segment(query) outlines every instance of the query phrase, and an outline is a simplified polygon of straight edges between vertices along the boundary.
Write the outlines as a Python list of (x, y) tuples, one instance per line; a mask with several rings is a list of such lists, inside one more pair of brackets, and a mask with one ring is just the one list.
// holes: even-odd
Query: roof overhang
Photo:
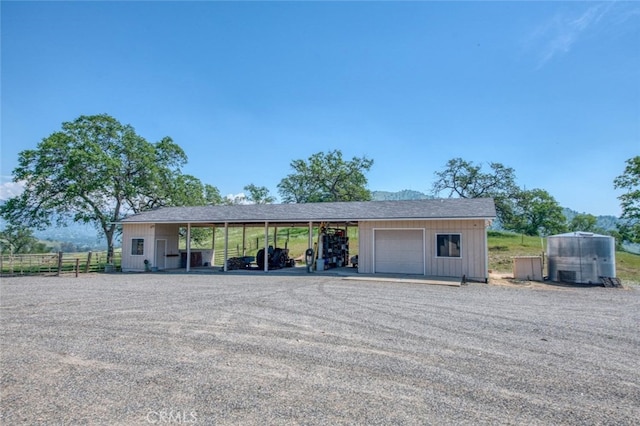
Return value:
[(475, 220), (493, 220), (496, 216), (494, 199), (484, 199), (439, 199), (404, 201), (342, 202), (336, 203), (278, 204), (254, 205), (175, 207), (167, 207), (142, 213), (128, 217), (118, 223), (125, 224), (143, 223), (188, 225), (195, 226), (264, 226), (266, 223), (279, 226), (306, 226), (310, 223), (355, 224), (363, 222), (384, 221), (411, 221), (456, 220), (460, 221)]

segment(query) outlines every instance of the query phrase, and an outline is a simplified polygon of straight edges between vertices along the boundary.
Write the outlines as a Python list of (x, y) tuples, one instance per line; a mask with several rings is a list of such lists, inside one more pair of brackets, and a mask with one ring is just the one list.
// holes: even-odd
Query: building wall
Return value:
[[(173, 224), (150, 224), (123, 224), (122, 251), (122, 268), (123, 272), (143, 272), (147, 270), (143, 261), (147, 260), (149, 269), (155, 267), (159, 269), (176, 269), (181, 267), (181, 253), (187, 250), (179, 250), (179, 236), (180, 226)], [(213, 255), (213, 250), (192, 249), (191, 252), (201, 252), (202, 264), (212, 265)], [(144, 250), (142, 255), (132, 253), (133, 240), (143, 239)], [(165, 248), (157, 252), (157, 248), (158, 241), (166, 241), (163, 245)]]
[[(123, 224), (122, 249), (122, 271), (125, 272), (145, 271), (145, 260), (149, 260), (150, 267), (155, 257), (155, 225), (146, 223), (148, 224)], [(132, 254), (133, 240), (138, 240), (143, 240), (143, 250), (142, 254)]]
[[(166, 240), (166, 251), (164, 256), (160, 253), (154, 253), (154, 266), (156, 266), (160, 269), (175, 269), (180, 267), (179, 238), (179, 225), (171, 224), (157, 224), (155, 228), (155, 240)], [(154, 249), (157, 248), (157, 243), (154, 243)]]
[[(481, 220), (445, 220), (423, 221), (381, 221), (359, 222), (359, 260), (358, 269), (360, 273), (374, 273), (374, 234), (376, 229), (424, 229), (425, 241), (425, 276), (461, 277), (465, 275), (468, 279), (485, 280), (488, 276), (487, 251), (487, 237), (485, 221)], [(460, 257), (437, 257), (436, 246), (437, 234), (460, 234), (461, 238), (460, 248), (461, 252)]]

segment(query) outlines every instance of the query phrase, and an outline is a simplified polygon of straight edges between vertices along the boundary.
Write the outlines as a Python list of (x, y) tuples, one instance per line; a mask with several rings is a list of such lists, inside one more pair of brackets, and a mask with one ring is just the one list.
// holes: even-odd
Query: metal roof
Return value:
[(287, 204), (218, 205), (214, 206), (174, 207), (165, 207), (130, 216), (119, 222), (124, 223), (174, 223), (231, 224), (294, 223), (323, 222), (349, 222), (383, 220), (422, 220), (445, 219), (492, 219), (497, 216), (493, 199), (489, 198), (464, 199), (459, 198), (394, 201), (338, 202)]
[(597, 234), (592, 232), (577, 231), (571, 232), (559, 234), (551, 235), (546, 238), (590, 238), (594, 237), (598, 238), (602, 237), (609, 238), (615, 238), (608, 235)]

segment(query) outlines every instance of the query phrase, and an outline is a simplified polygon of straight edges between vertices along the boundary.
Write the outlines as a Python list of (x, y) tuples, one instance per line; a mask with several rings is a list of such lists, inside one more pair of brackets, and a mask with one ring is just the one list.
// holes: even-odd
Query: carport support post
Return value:
[(265, 222), (265, 231), (264, 252), (264, 272), (268, 272), (268, 260), (269, 256), (268, 249), (268, 222)]
[(227, 263), (228, 255), (228, 239), (229, 235), (228, 230), (228, 222), (225, 222), (224, 227), (225, 225), (225, 231), (224, 252), (223, 269), (226, 273), (228, 270), (228, 261)]
[(191, 246), (191, 227), (190, 223), (187, 223), (187, 227), (186, 246), (186, 272), (190, 272)]
[(484, 244), (485, 258), (485, 266), (484, 270), (485, 276), (485, 283), (487, 283), (488, 285), (489, 277), (489, 259), (488, 238), (488, 229), (491, 225), (491, 221), (485, 220)]
[(317, 250), (318, 254), (316, 256), (317, 261), (316, 262), (316, 270), (318, 270), (318, 262), (319, 262), (321, 258), (323, 261), (321, 262), (323, 266), (321, 270), (324, 270), (324, 256), (323, 249), (324, 251), (323, 244), (323, 225), (324, 224), (320, 223), (319, 230), (318, 243)]
[(211, 265), (212, 267), (215, 266), (215, 254), (216, 252), (215, 247), (215, 243), (216, 227), (214, 224), (212, 227), (212, 256)]
[(246, 225), (243, 224), (242, 241), (242, 255), (243, 257), (246, 256)]
[(313, 248), (313, 222), (310, 221), (308, 224), (308, 248)]
[(87, 273), (89, 272), (91, 261), (92, 253), (93, 252), (89, 251), (87, 257), (87, 262), (84, 269), (84, 272)]

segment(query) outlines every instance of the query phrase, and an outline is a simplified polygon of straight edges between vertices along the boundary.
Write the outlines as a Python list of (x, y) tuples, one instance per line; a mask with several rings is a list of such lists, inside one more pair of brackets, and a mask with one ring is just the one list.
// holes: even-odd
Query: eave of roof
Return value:
[(440, 199), (394, 201), (338, 202), (294, 204), (229, 205), (184, 207), (165, 207), (130, 216), (119, 222), (126, 224), (131, 223), (147, 223), (238, 224), (281, 223), (335, 222), (380, 221), (393, 220), (425, 220), (448, 219), (464, 220), (475, 219), (493, 219), (497, 216), (493, 199), (489, 198), (463, 199), (457, 198)]

